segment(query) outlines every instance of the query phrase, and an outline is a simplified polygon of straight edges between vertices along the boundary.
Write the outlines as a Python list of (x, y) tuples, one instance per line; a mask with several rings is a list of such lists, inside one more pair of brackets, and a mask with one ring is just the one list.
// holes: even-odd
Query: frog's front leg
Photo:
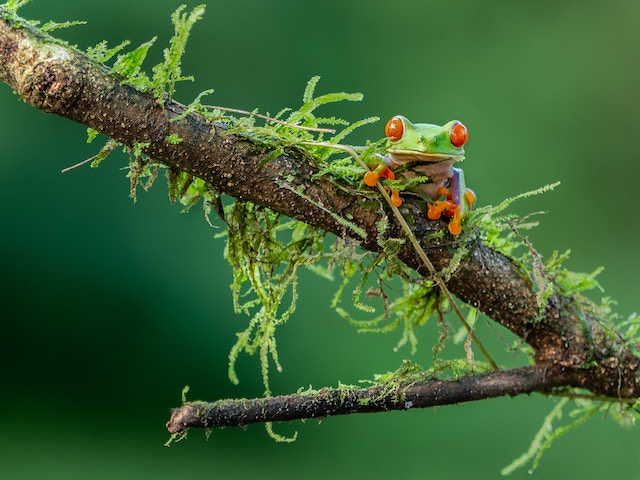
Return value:
[[(385, 178), (391, 180), (395, 180), (395, 174), (387, 165), (384, 161), (383, 161), (372, 170), (366, 172), (363, 179), (366, 186), (374, 187), (380, 178)], [(391, 194), (391, 203), (398, 208), (402, 203), (398, 190), (394, 190)]]
[(391, 169), (385, 164), (387, 163), (382, 162), (373, 169), (366, 172), (363, 179), (367, 186), (374, 187), (377, 183), (380, 178), (386, 178), (391, 180), (395, 180), (395, 175)]
[(435, 202), (429, 203), (427, 215), (429, 219), (435, 220), (440, 218), (443, 214), (451, 219), (448, 226), (450, 233), (454, 235), (458, 235), (462, 232), (461, 221), (462, 215), (471, 209), (476, 199), (474, 192), (465, 186), (463, 170), (456, 168), (452, 168), (452, 175), (449, 179), (449, 188), (442, 186), (437, 189), (438, 198)]

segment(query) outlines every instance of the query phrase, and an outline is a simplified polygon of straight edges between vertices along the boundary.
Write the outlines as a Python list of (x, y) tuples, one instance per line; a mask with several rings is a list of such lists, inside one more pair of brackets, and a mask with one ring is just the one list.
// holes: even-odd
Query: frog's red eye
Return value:
[(403, 120), (399, 116), (395, 116), (388, 121), (385, 127), (385, 134), (390, 140), (394, 142), (400, 140), (404, 132), (404, 125)]
[(466, 127), (460, 122), (455, 122), (451, 128), (450, 133), (450, 140), (453, 146), (460, 148), (465, 144), (468, 139), (468, 131)]

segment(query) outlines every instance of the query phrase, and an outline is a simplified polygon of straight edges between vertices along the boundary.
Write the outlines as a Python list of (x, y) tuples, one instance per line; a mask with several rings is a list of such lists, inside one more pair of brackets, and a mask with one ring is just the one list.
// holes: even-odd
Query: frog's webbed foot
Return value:
[[(438, 220), (443, 215), (451, 218), (448, 227), (451, 234), (458, 235), (462, 232), (461, 221), (463, 210), (462, 205), (454, 203), (450, 190), (445, 187), (438, 187), (438, 194), (446, 198), (428, 204), (428, 208), (427, 215), (430, 220)], [(464, 194), (464, 199), (469, 209), (475, 201), (475, 194), (470, 190), (466, 190)]]
[[(385, 164), (383, 163), (379, 165), (373, 170), (370, 170), (366, 172), (363, 179), (365, 184), (370, 187), (374, 187), (377, 183), (380, 178), (385, 178), (391, 180), (395, 180), (395, 173)], [(390, 195), (391, 199), (391, 203), (398, 208), (402, 203), (402, 199), (400, 198), (399, 191), (393, 190)]]
[(461, 233), (461, 207), (448, 200), (438, 200), (433, 203), (428, 203), (428, 208), (427, 215), (429, 219), (434, 220), (440, 219), (443, 214), (448, 217), (452, 217), (448, 226), (449, 230), (453, 235), (457, 235)]
[(380, 178), (386, 178), (390, 180), (395, 180), (395, 175), (392, 170), (388, 168), (386, 164), (382, 163), (372, 170), (367, 171), (364, 176), (363, 180), (367, 186), (374, 187), (377, 183)]
[(448, 200), (440, 200), (429, 204), (427, 214), (428, 218), (432, 220), (440, 219), (443, 214), (447, 217), (451, 217), (448, 226), (450, 233), (454, 235), (459, 235), (462, 230), (461, 224), (462, 210), (461, 206), (453, 203)]

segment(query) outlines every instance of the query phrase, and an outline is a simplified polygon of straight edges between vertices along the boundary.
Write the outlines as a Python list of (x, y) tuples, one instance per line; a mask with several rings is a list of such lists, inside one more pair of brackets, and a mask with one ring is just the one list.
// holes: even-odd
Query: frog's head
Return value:
[(457, 120), (451, 121), (442, 126), (427, 124), (413, 124), (406, 118), (402, 116), (395, 116), (386, 123), (385, 134), (387, 138), (387, 153), (393, 160), (397, 164), (408, 162), (436, 162), (447, 161), (456, 162), (464, 159), (464, 145), (468, 138), (468, 132), (465, 126)]

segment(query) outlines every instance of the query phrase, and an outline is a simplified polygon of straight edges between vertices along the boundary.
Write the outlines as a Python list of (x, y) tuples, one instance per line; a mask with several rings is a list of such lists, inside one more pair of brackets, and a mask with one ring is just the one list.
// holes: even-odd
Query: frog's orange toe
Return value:
[(399, 194), (399, 191), (395, 190), (397, 191), (393, 191), (391, 195), (391, 203), (396, 207), (400, 207), (402, 204), (402, 200)]
[(431, 220), (436, 220), (440, 218), (441, 216), (441, 211), (433, 205), (429, 205), (427, 213), (427, 217)]
[(465, 199), (467, 203), (469, 209), (471, 209), (476, 201), (477, 198), (474, 192), (470, 189), (466, 189), (465, 194), (464, 192)]
[(455, 219), (452, 219), (448, 226), (449, 232), (453, 235), (459, 235), (462, 231), (461, 225), (459, 220), (454, 218)]
[(378, 174), (373, 171), (370, 171), (366, 172), (363, 179), (365, 184), (370, 187), (374, 187), (377, 183), (379, 178)]

